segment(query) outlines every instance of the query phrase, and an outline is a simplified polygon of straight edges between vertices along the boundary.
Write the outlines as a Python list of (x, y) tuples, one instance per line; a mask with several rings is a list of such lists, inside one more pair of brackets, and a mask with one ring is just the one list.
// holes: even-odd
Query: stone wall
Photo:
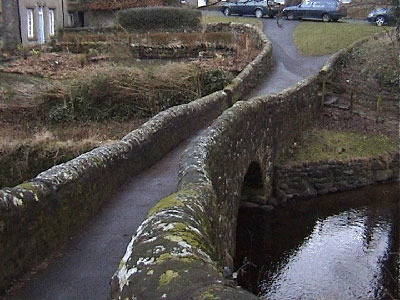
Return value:
[(88, 12), (84, 15), (87, 19), (86, 21), (89, 26), (99, 28), (109, 28), (115, 26), (115, 21), (116, 11), (112, 10), (88, 10)]
[[(131, 177), (153, 164), (181, 142), (208, 124), (223, 112), (230, 104), (231, 100), (223, 90), (189, 103), (173, 107), (158, 114), (139, 128), (128, 134), (120, 141), (110, 145), (99, 147), (68, 162), (54, 167), (40, 174), (35, 178), (14, 188), (3, 188), (0, 192), (0, 291), (10, 285), (12, 280), (40, 262), (71, 234), (83, 226), (107, 199), (114, 192)], [(261, 53), (256, 57), (257, 62), (271, 61), (272, 55), (270, 42), (265, 42)], [(262, 78), (260, 73), (255, 72), (252, 78), (248, 76), (248, 85), (254, 85)], [(268, 74), (269, 68), (260, 68), (264, 70), (263, 75)], [(259, 35), (260, 40), (266, 41), (264, 35)], [(268, 56), (268, 59), (259, 59), (261, 55)], [(246, 26), (247, 30), (252, 31), (250, 27)], [(259, 33), (258, 29), (253, 29)]]
[(311, 197), (332, 192), (354, 189), (368, 185), (380, 183), (397, 179), (399, 174), (399, 158), (398, 153), (388, 153), (375, 158), (361, 158), (345, 160), (336, 160), (313, 162), (309, 162), (287, 165), (276, 165), (274, 168), (274, 187), (276, 194), (281, 201), (286, 201), (286, 199), (304, 198)]
[(131, 44), (131, 52), (133, 57), (141, 59), (178, 59), (187, 58), (210, 57), (214, 57), (216, 51), (221, 51), (227, 56), (233, 56), (236, 52), (233, 47), (221, 46), (216, 45), (212, 43), (203, 43), (190, 46), (184, 44), (178, 45), (155, 45), (157, 46), (149, 45), (143, 45)]

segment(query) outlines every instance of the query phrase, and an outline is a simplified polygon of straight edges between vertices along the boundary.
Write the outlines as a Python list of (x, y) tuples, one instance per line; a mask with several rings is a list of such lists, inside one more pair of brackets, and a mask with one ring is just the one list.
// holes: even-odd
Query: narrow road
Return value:
[(263, 31), (272, 43), (273, 51), (273, 55), (275, 62), (272, 72), (266, 81), (259, 86), (259, 87), (249, 94), (249, 98), (266, 94), (275, 93), (279, 92), (305, 78), (318, 72), (330, 56), (301, 56), (298, 52), (293, 42), (292, 35), (295, 28), (299, 21), (280, 20), (281, 27), (277, 26), (276, 19), (263, 19)]
[[(109, 292), (109, 281), (126, 249), (132, 235), (146, 216), (149, 209), (162, 198), (177, 190), (179, 159), (189, 140), (181, 144), (152, 167), (131, 179), (129, 183), (122, 187), (120, 192), (107, 202), (103, 208), (87, 225), (78, 235), (72, 237), (60, 251), (60, 254), (50, 259), (46, 268), (34, 275), (20, 288), (15, 288), (6, 299), (53, 300), (106, 300)], [(303, 57), (298, 54), (292, 42), (292, 33), (297, 22), (283, 22), (283, 28), (277, 28), (276, 20), (270, 19), (264, 19), (264, 31), (273, 44), (273, 51), (276, 64), (268, 80), (253, 92), (252, 96), (277, 92), (318, 71), (328, 57)]]

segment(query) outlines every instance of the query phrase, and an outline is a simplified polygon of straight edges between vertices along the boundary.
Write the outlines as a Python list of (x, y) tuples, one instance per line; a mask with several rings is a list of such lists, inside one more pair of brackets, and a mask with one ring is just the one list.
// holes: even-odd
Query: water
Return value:
[(270, 212), (265, 212), (254, 209), (241, 209), (239, 215), (237, 238), (236, 268), (240, 267), (246, 257), (253, 265), (244, 268), (246, 272), (240, 275), (238, 283), (264, 299), (303, 299), (317, 299), (321, 300), (340, 299), (398, 299), (399, 227), (398, 184), (390, 184), (370, 187), (355, 191), (333, 194), (289, 204)]

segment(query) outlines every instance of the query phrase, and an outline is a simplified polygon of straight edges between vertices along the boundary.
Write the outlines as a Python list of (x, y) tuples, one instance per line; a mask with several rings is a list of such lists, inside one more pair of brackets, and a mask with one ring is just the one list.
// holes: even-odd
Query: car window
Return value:
[(312, 2), (308, 1), (305, 1), (301, 3), (301, 7), (303, 8), (307, 8), (312, 7)]
[(320, 2), (313, 2), (313, 8), (323, 8), (324, 7), (324, 3)]
[(389, 8), (388, 7), (387, 13), (390, 14), (394, 14), (395, 12), (395, 8), (393, 7)]
[(325, 8), (332, 8), (330, 9), (336, 8), (337, 4), (337, 2), (334, 2), (328, 1), (323, 3)]

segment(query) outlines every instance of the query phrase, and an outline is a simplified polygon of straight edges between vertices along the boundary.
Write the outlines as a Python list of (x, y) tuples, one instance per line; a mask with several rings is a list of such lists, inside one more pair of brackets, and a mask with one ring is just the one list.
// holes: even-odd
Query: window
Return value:
[(55, 10), (53, 9), (49, 9), (48, 13), (49, 25), (49, 34), (50, 36), (54, 36), (55, 32)]
[(314, 2), (313, 5), (314, 8), (323, 8), (324, 7), (324, 3), (320, 2)]
[(68, 24), (69, 26), (74, 27), (75, 25), (75, 15), (73, 13), (69, 13), (68, 16)]
[(34, 36), (34, 28), (33, 9), (29, 8), (27, 10), (27, 32), (28, 38), (33, 38)]
[(308, 2), (303, 2), (300, 7), (303, 8), (308, 8), (312, 7), (312, 2), (306, 1)]

